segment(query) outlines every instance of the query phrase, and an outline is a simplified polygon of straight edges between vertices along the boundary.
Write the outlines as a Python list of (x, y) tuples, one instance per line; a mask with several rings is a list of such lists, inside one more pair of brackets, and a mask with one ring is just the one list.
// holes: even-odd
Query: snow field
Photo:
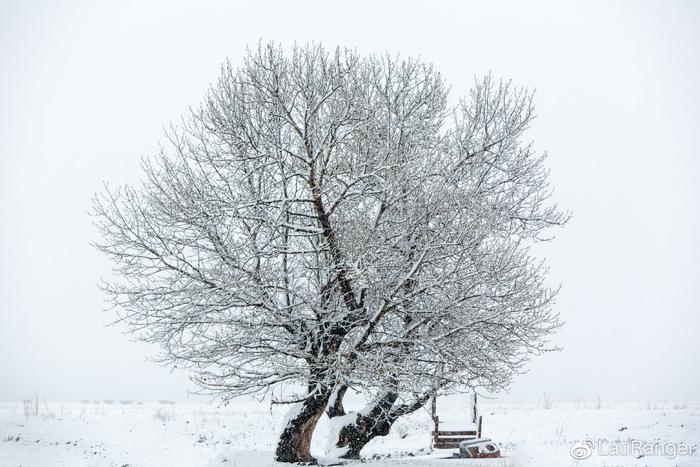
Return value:
[[(66, 402), (40, 403), (37, 413), (27, 413), (24, 403), (0, 402), (0, 467), (47, 467), (181, 467), (264, 467), (282, 465), (271, 461), (277, 435), (289, 407), (240, 400), (223, 407), (204, 403), (122, 403)], [(590, 458), (578, 461), (570, 457), (570, 450), (577, 441), (590, 439), (602, 446), (620, 445), (635, 440), (647, 443), (677, 443), (700, 444), (700, 403), (655, 404), (647, 403), (603, 403), (598, 410), (596, 403), (554, 403), (548, 410), (540, 404), (515, 404), (481, 402), (480, 411), (484, 418), (484, 435), (500, 443), (505, 458), (493, 460), (443, 459), (452, 455), (450, 450), (430, 451), (430, 433), (432, 426), (428, 412), (423, 410), (396, 422), (389, 436), (376, 439), (362, 452), (372, 466), (385, 467), (399, 464), (419, 467), (448, 466), (531, 467), (672, 466), (685, 467), (700, 466), (699, 453), (668, 458), (661, 456), (611, 456), (593, 452)], [(312, 451), (324, 464), (335, 463), (338, 459), (324, 458), (329, 420), (324, 416), (320, 422), (312, 444)], [(460, 398), (451, 398), (441, 404), (443, 412), (453, 418), (464, 412), (466, 405)]]

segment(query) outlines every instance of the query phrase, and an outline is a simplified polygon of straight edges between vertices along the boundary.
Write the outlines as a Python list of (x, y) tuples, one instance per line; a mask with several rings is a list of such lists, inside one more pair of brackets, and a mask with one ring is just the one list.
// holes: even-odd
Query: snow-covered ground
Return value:
[[(225, 407), (201, 403), (102, 403), (39, 403), (39, 415), (27, 415), (24, 403), (0, 402), (0, 467), (102, 466), (194, 467), (275, 466), (271, 452), (286, 408), (247, 401), (236, 401)], [(480, 410), (484, 418), (484, 434), (500, 443), (505, 458), (487, 460), (441, 459), (451, 456), (453, 451), (430, 452), (430, 421), (428, 412), (422, 411), (397, 423), (389, 436), (375, 440), (362, 452), (366, 457), (375, 458), (369, 465), (385, 467), (399, 465), (420, 467), (445, 466), (561, 467), (566, 466), (700, 466), (700, 455), (697, 451), (690, 455), (682, 453), (672, 458), (661, 455), (646, 455), (640, 458), (624, 450), (631, 446), (658, 450), (700, 444), (700, 403), (664, 404), (636, 403), (594, 404), (556, 403), (548, 409), (532, 404), (510, 404), (481, 402)], [(314, 439), (312, 452), (327, 464), (335, 461), (323, 457), (328, 421), (323, 418)], [(589, 459), (576, 461), (569, 452), (576, 442), (587, 439), (596, 443)], [(463, 400), (455, 398), (441, 403), (441, 411), (455, 416), (464, 412)], [(616, 449), (624, 455), (602, 455)]]

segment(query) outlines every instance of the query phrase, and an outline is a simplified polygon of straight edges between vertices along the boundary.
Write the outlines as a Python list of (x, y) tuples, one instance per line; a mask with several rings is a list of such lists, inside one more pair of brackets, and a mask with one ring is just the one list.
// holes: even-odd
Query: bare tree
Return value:
[[(143, 161), (146, 179), (140, 187), (108, 188), (94, 200), (94, 211), (103, 239), (97, 246), (117, 263), (118, 278), (103, 286), (123, 321), (143, 340), (161, 345), (163, 362), (193, 368), (193, 379), (205, 390), (227, 398), (266, 391), (285, 383), (301, 384), (305, 390), (283, 402), (295, 402), (280, 436), (275, 458), (288, 462), (313, 461), (308, 448), (317, 422), (327, 405), (341, 407), (344, 386), (392, 394), (390, 409), (402, 412), (425, 402), (424, 395), (440, 368), (440, 386), (457, 389), (473, 383), (503, 385), (559, 323), (550, 306), (553, 294), (542, 285), (544, 269), (529, 256), (526, 242), (566, 218), (548, 203), (547, 179), (541, 158), (519, 140), (531, 117), (531, 95), (485, 79), (471, 101), (450, 110), (444, 81), (432, 67), (418, 61), (379, 57), (362, 58), (348, 50), (327, 51), (318, 45), (294, 49), (286, 56), (280, 47), (271, 44), (251, 52), (239, 70), (226, 63), (203, 104), (169, 132), (169, 145), (158, 158)], [(399, 394), (416, 394), (414, 403), (400, 409)]]
[[(376, 436), (386, 435), (397, 418), (421, 408), (434, 391), (451, 392), (475, 388), (497, 391), (507, 387), (530, 357), (552, 349), (546, 345), (546, 338), (560, 325), (557, 316), (551, 309), (556, 292), (544, 285), (546, 267), (528, 253), (532, 241), (548, 239), (541, 237), (549, 227), (565, 224), (567, 217), (548, 201), (551, 196), (543, 156), (535, 153), (531, 144), (523, 142), (523, 135), (534, 117), (532, 94), (487, 76), (476, 84), (471, 96), (460, 103), (440, 161), (444, 165), (433, 174), (426, 193), (430, 196), (447, 195), (437, 204), (451, 211), (427, 210), (426, 224), (450, 226), (444, 230), (430, 230), (428, 238), (422, 239), (430, 248), (430, 258), (440, 258), (436, 264), (426, 260), (406, 288), (403, 303), (393, 311), (397, 315), (392, 325), (374, 331), (353, 355), (357, 360), (355, 374), (338, 387), (327, 408), (327, 414), (332, 418), (337, 447), (345, 448), (344, 457), (358, 457), (361, 449)], [(359, 412), (346, 414), (341, 401), (348, 387), (374, 389), (370, 404)], [(403, 256), (410, 260), (414, 243), (404, 243)]]

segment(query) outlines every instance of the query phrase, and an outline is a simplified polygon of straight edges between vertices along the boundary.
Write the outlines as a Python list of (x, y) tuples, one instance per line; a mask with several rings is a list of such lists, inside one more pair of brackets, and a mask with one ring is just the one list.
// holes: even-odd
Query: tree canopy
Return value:
[(226, 62), (203, 103), (168, 131), (168, 143), (159, 156), (143, 160), (145, 179), (140, 186), (108, 187), (94, 199), (94, 215), (103, 239), (96, 244), (116, 265), (116, 278), (103, 286), (123, 322), (141, 339), (161, 345), (163, 362), (192, 368), (193, 379), (203, 388), (226, 398), (267, 391), (284, 383), (305, 388), (290, 399), (297, 402), (280, 437), (276, 458), (283, 461), (311, 460), (308, 444), (317, 420), (341, 387), (413, 395), (418, 402), (433, 385), (455, 390), (471, 387), (504, 388), (529, 357), (546, 349), (546, 338), (561, 324), (552, 308), (555, 292), (545, 285), (546, 266), (529, 252), (533, 241), (545, 239), (546, 231), (567, 219), (552, 201), (544, 160), (523, 137), (534, 116), (531, 93), (487, 76), (457, 106), (448, 105), (448, 89), (441, 75), (428, 63), (385, 56), (362, 57), (348, 49), (327, 50), (316, 44), (290, 50), (271, 44), (252, 50), (239, 69)]

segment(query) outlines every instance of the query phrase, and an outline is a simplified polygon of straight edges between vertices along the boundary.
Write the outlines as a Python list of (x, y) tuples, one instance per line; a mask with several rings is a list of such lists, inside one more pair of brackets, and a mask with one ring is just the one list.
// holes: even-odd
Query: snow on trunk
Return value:
[(342, 444), (340, 439), (341, 431), (346, 427), (354, 424), (358, 416), (358, 412), (352, 412), (345, 415), (330, 418), (329, 423), (329, 431), (327, 437), (325, 452), (327, 457), (332, 458), (342, 458), (346, 456), (350, 448), (349, 443), (339, 446), (339, 444)]
[(314, 430), (319, 419), (323, 413), (328, 400), (329, 395), (316, 394), (294, 405), (290, 410), (285, 418), (284, 427), (279, 437), (274, 460), (281, 462), (316, 462), (310, 452), (310, 444)]

